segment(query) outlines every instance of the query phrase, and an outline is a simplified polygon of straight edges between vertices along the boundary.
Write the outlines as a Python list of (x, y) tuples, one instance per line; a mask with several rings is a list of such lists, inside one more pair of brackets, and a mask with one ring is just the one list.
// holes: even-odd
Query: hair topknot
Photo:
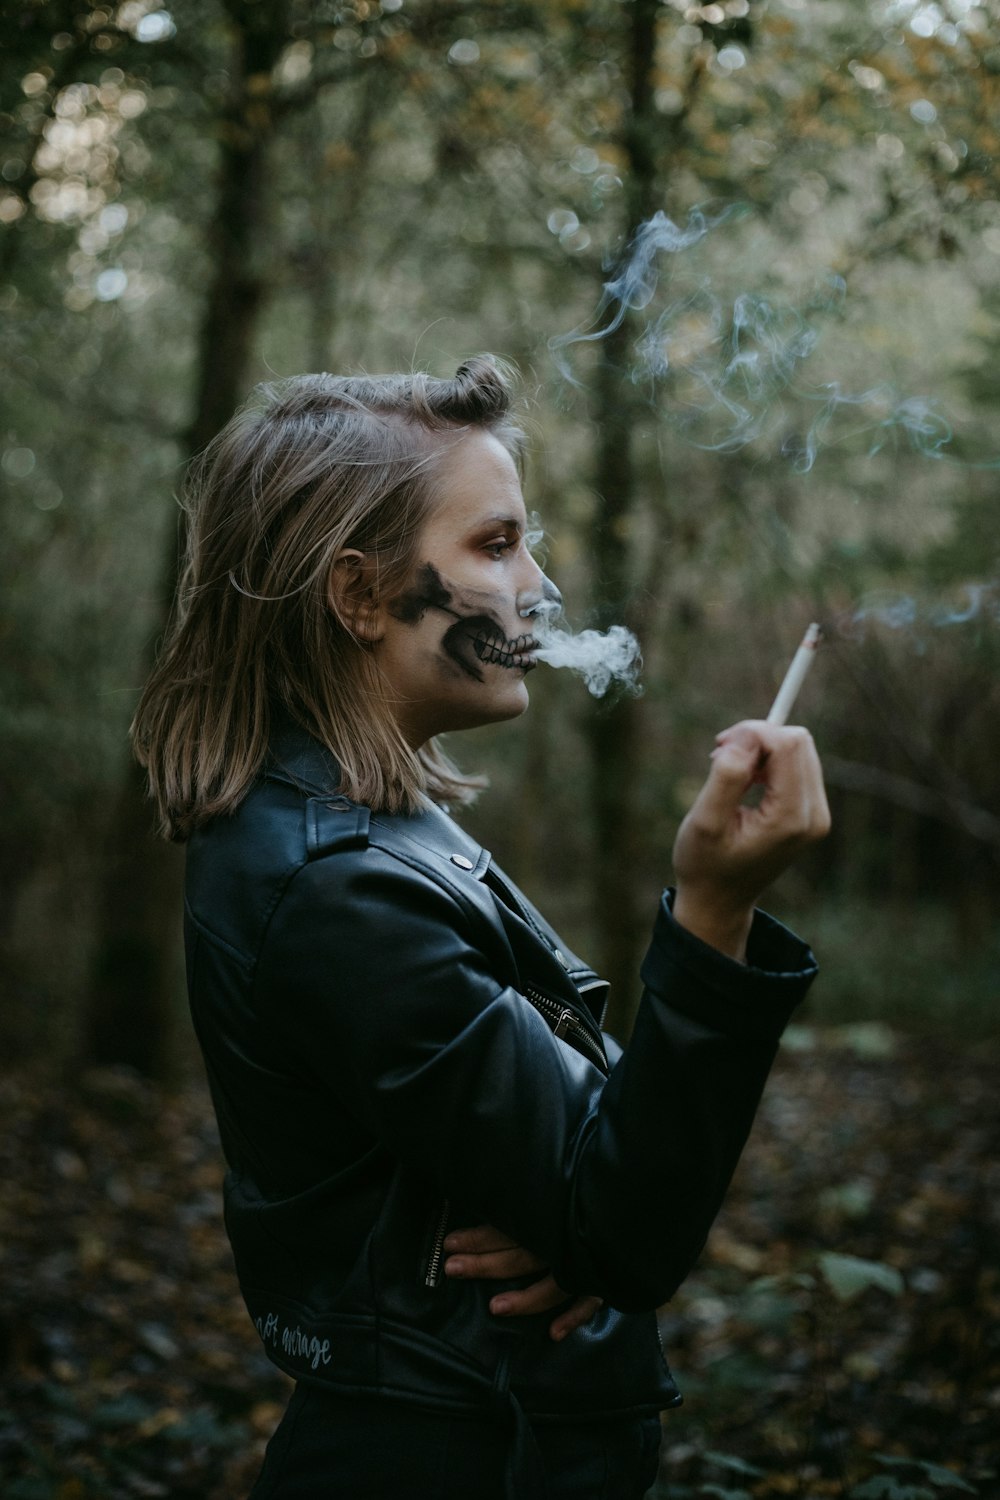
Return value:
[(511, 371), (491, 355), (479, 355), (461, 363), (452, 381), (442, 381), (438, 405), (440, 414), (454, 421), (489, 422), (506, 416), (511, 406), (512, 378)]
[(431, 428), (446, 424), (489, 425), (503, 420), (510, 413), (514, 377), (512, 369), (490, 354), (480, 354), (462, 363), (452, 379), (432, 377), (420, 371), (407, 379), (405, 393), (412, 417)]
[(312, 416), (322, 419), (337, 411), (362, 415), (366, 412), (409, 419), (432, 431), (448, 426), (508, 424), (516, 386), (516, 370), (505, 361), (485, 352), (463, 361), (452, 378), (439, 378), (418, 370), (410, 374), (337, 376), (326, 372), (261, 384), (250, 401), (249, 408), (267, 411), (272, 418)]

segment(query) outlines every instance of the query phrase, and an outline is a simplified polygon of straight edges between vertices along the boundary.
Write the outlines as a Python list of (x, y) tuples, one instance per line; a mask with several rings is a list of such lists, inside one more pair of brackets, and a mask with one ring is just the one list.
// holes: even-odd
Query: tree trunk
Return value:
[[(362, 214), (371, 177), (371, 159), (376, 146), (376, 133), (391, 75), (378, 57), (367, 62), (350, 131), (337, 143), (346, 158), (338, 170), (339, 182), (334, 182), (322, 129), (321, 98), (317, 96), (309, 119), (304, 148), (309, 154), (311, 172), (317, 187), (311, 202), (311, 236), (302, 268), (302, 279), (308, 296), (309, 318), (308, 352), (311, 370), (337, 369), (341, 361), (351, 362), (356, 356), (356, 350), (347, 355), (337, 349), (338, 324), (345, 309), (338, 305), (337, 290), (350, 282), (352, 271), (360, 270), (368, 249), (362, 230)], [(331, 246), (335, 241), (338, 245), (336, 275), (331, 266)]]
[[(288, 38), (286, 5), (255, 5), (252, 0), (230, 0), (227, 9), (232, 25), (231, 96), (219, 123), (221, 148), (216, 203), (207, 234), (214, 269), (199, 336), (194, 408), (184, 444), (188, 457), (199, 451), (228, 420), (245, 391), (253, 340), (266, 291), (260, 251), (267, 219), (266, 153), (275, 129), (270, 94), (272, 71)], [(177, 985), (181, 870), (180, 852), (153, 837), (143, 772), (129, 759), (109, 822), (91, 980), (84, 1014), (81, 1052), (84, 1063), (131, 1066), (147, 1076), (160, 1077), (168, 1070)], [(176, 586), (180, 548), (175, 534), (170, 535), (162, 592), (164, 622)]]
[[(593, 819), (596, 839), (593, 896), (601, 973), (612, 983), (607, 1026), (623, 1039), (630, 1031), (638, 998), (638, 966), (649, 925), (649, 903), (644, 886), (637, 796), (641, 783), (640, 703), (627, 696), (611, 706), (595, 704), (588, 721)], [(595, 481), (597, 500), (590, 536), (595, 597), (602, 627), (620, 619), (633, 623), (628, 603), (632, 585), (629, 530), (639, 500), (636, 467), (636, 444), (641, 413), (630, 374), (631, 332), (628, 317), (598, 345), (595, 409), (596, 430)], [(659, 0), (634, 0), (629, 35), (629, 104), (621, 138), (627, 157), (625, 242), (653, 211), (656, 191), (654, 146), (656, 123), (653, 101), (653, 77)]]

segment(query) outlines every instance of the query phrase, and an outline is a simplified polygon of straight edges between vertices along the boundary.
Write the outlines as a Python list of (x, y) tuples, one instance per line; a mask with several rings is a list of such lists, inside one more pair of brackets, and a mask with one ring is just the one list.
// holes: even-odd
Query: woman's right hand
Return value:
[[(677, 833), (673, 855), (677, 889), (674, 918), (704, 941), (743, 962), (754, 908), (761, 894), (803, 848), (829, 832), (830, 818), (819, 760), (809, 731), (798, 727), (780, 727), (748, 719), (718, 735), (708, 778)], [(756, 783), (764, 788), (757, 806), (743, 805), (746, 792)]]
[[(542, 1259), (489, 1224), (473, 1228), (451, 1231), (443, 1243), (448, 1255), (443, 1267), (446, 1275), (461, 1278), (494, 1280), (521, 1276), (535, 1272), (548, 1272)], [(522, 1289), (507, 1289), (490, 1298), (490, 1311), (498, 1317), (527, 1316), (560, 1307), (561, 1311), (548, 1327), (550, 1336), (556, 1343), (591, 1319), (602, 1304), (602, 1299), (590, 1295), (570, 1299), (549, 1272)]]

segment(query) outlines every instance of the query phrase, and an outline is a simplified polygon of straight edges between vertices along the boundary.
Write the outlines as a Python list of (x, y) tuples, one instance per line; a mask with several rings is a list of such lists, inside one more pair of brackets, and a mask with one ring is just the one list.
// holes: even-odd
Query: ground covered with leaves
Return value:
[[(942, 1500), (968, 1493), (1000, 1498), (1000, 1132), (993, 1047), (903, 1039), (875, 1026), (828, 1031), (796, 1029), (782, 1052), (734, 1188), (697, 1271), (662, 1316), (664, 1336), (687, 1403), (666, 1418), (661, 1495), (743, 1500), (773, 1495), (805, 1500)], [(0, 1492), (6, 1500), (110, 1500), (135, 1496), (237, 1500), (248, 1491), (289, 1386), (265, 1361), (236, 1292), (220, 1211), (221, 1166), (210, 1106), (202, 1086), (160, 1091), (121, 1074), (91, 1074), (71, 1094), (35, 1077), (13, 1077), (0, 1087), (0, 1270), (4, 1282), (0, 1327)]]

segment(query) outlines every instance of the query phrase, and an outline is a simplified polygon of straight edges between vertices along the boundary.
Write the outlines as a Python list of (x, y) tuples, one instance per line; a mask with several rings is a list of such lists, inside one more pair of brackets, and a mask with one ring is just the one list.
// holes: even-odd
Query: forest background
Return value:
[[(184, 1007), (179, 938), (181, 850), (157, 843), (125, 736), (140, 684), (163, 628), (177, 567), (182, 469), (260, 380), (310, 370), (453, 369), (484, 348), (520, 366), (533, 449), (526, 491), (575, 626), (627, 623), (642, 640), (643, 693), (594, 701), (570, 674), (538, 670), (525, 719), (450, 747), (492, 782), (467, 824), (615, 985), (611, 1029), (626, 1033), (637, 998), (634, 978), (676, 825), (697, 789), (716, 730), (765, 709), (806, 623), (821, 620), (828, 639), (799, 705), (825, 756), (834, 834), (781, 882), (770, 903), (813, 941), (825, 970), (782, 1063), (777, 1098), (812, 1130), (813, 1197), (838, 1100), (813, 1075), (913, 1103), (926, 1123), (904, 1148), (930, 1241), (933, 1207), (974, 1245), (968, 1302), (946, 1359), (969, 1364), (985, 1426), (970, 1437), (914, 1414), (887, 1440), (892, 1423), (828, 1417), (830, 1382), (871, 1386), (900, 1353), (840, 1352), (814, 1322), (828, 1293), (842, 1322), (876, 1304), (919, 1343), (912, 1256), (877, 1213), (898, 1116), (890, 1109), (811, 1227), (826, 1262), (752, 1251), (752, 1226), (712, 1242), (729, 1303), (708, 1296), (688, 1326), (694, 1384), (726, 1366), (742, 1401), (766, 1386), (767, 1352), (734, 1345), (732, 1274), (773, 1299), (742, 1323), (825, 1373), (808, 1440), (785, 1429), (712, 1475), (695, 1444), (674, 1461), (674, 1493), (937, 1494), (960, 1472), (989, 1496), (996, 1452), (982, 1435), (1000, 1420), (1000, 1355), (980, 1332), (1000, 1301), (982, 1119), (1000, 964), (994, 897), (1000, 838), (997, 350), (1000, 346), (1000, 5), (959, 0), (533, 0), (177, 1), (53, 0), (4, 6), (0, 24), (3, 549), (0, 553), (0, 971), (13, 1179), (34, 1161), (35, 1193), (4, 1216), (27, 1267), (37, 1259), (26, 1207), (57, 1237), (90, 1211), (107, 1115), (144, 1140), (163, 1229), (176, 1203), (178, 1163), (211, 1146)], [(185, 1431), (148, 1395), (94, 1449), (95, 1402), (66, 1397), (87, 1356), (54, 1352), (70, 1316), (58, 1295), (41, 1322), (28, 1285), (5, 1342), (19, 1381), (7, 1440), (19, 1495), (210, 1493), (255, 1405), (206, 1397), (216, 1425), (203, 1471), (187, 1454), (170, 1489), (119, 1453), (143, 1422), (180, 1444)], [(79, 1242), (52, 1274), (114, 1283), (111, 1228), (102, 1252)], [(952, 1078), (969, 1116), (949, 1117), (932, 1086)], [(943, 1270), (921, 1263), (943, 1309), (959, 1295)], [(44, 1408), (48, 1465), (26, 1434)], [(936, 1149), (962, 1156), (946, 1192)], [(731, 1344), (704, 1352), (699, 1320)], [(115, 1196), (100, 1179), (100, 1211), (115, 1223)]]

